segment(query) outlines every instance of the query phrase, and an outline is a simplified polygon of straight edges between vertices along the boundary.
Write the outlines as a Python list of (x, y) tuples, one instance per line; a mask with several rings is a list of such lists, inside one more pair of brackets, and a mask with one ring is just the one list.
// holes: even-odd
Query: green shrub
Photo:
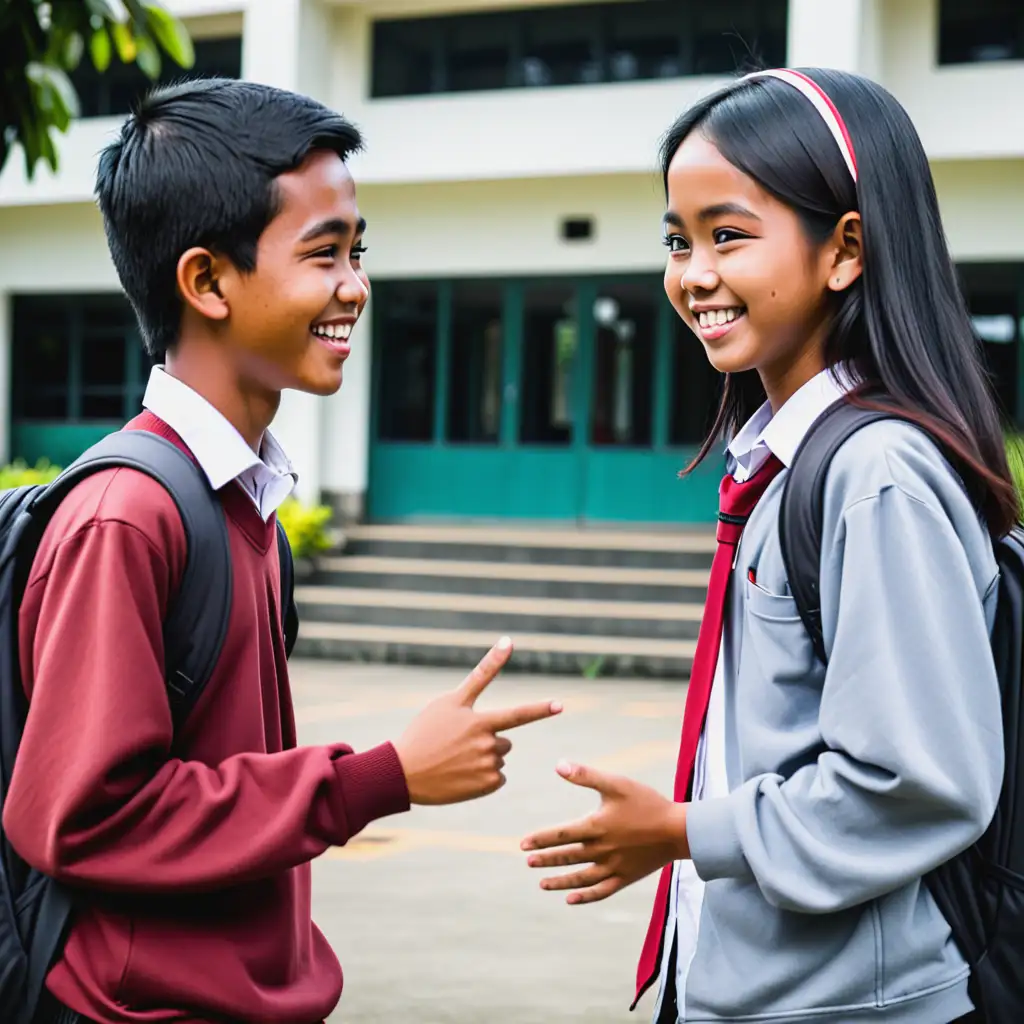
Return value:
[(6, 490), (28, 485), (46, 484), (52, 481), (61, 471), (60, 467), (52, 465), (48, 460), (42, 459), (34, 467), (30, 467), (22, 460), (17, 460), (13, 463), (0, 468), (0, 490)]
[(1009, 435), (1006, 440), (1007, 456), (1010, 468), (1022, 506), (1024, 506), (1024, 435)]
[(329, 549), (333, 544), (328, 527), (332, 513), (328, 506), (321, 505), (311, 506), (305, 505), (292, 496), (279, 507), (277, 515), (289, 539), (295, 558), (307, 558)]

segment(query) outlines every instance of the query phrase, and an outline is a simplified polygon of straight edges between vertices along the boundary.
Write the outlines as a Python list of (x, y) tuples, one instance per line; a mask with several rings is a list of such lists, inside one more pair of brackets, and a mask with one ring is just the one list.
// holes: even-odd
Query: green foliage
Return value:
[(330, 508), (322, 505), (310, 506), (302, 504), (298, 499), (288, 498), (278, 510), (277, 515), (286, 532), (295, 558), (309, 558), (332, 547), (329, 525), (332, 513)]
[(1006, 440), (1007, 456), (1010, 468), (1022, 506), (1024, 506), (1024, 435), (1009, 435)]
[(33, 467), (29, 467), (23, 460), (18, 460), (6, 466), (0, 467), (0, 491), (30, 485), (45, 484), (51, 482), (61, 472), (60, 467), (54, 466), (46, 460), (41, 460)]
[(98, 71), (106, 71), (115, 53), (123, 63), (135, 63), (150, 80), (158, 79), (162, 64), (161, 51), (182, 68), (191, 68), (195, 60), (193, 46), (182, 24), (156, 0), (0, 0), (0, 170), (15, 143), (22, 144), (28, 177), (32, 178), (36, 164), (43, 159), (56, 172), (58, 161), (51, 128), (63, 133), (79, 112), (78, 99), (68, 74), (75, 69), (86, 53)]

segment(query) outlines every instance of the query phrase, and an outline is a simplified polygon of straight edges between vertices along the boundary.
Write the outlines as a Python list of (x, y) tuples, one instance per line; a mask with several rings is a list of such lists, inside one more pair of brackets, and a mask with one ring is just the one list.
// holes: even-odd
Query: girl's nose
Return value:
[(688, 293), (692, 294), (713, 292), (719, 284), (719, 278), (716, 271), (711, 265), (698, 263), (695, 259), (691, 259), (682, 274), (681, 279), (682, 288)]

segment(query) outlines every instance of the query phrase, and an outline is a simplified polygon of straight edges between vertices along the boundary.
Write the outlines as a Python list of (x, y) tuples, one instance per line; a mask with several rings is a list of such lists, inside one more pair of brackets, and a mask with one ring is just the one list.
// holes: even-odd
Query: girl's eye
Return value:
[(351, 255), (352, 260), (358, 262), (361, 256), (368, 251), (368, 247), (361, 244), (352, 246)]
[(689, 245), (684, 237), (678, 234), (674, 234), (663, 237), (663, 244), (673, 253), (688, 251)]
[(310, 255), (314, 258), (333, 259), (336, 257), (338, 250), (338, 246), (332, 244), (314, 252)]
[(723, 245), (729, 242), (747, 238), (748, 236), (734, 229), (722, 228), (714, 230), (713, 235), (714, 241), (716, 245)]

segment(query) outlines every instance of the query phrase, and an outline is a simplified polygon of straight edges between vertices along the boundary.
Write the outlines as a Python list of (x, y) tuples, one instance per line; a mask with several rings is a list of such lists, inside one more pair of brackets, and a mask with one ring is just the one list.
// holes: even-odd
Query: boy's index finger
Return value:
[(555, 716), (562, 711), (562, 704), (557, 701), (543, 701), (511, 708), (480, 713), (489, 727), (495, 734)]
[(467, 706), (472, 707), (483, 692), (509, 660), (512, 652), (512, 641), (507, 637), (503, 637), (486, 654), (460, 685), (457, 692), (461, 702)]

